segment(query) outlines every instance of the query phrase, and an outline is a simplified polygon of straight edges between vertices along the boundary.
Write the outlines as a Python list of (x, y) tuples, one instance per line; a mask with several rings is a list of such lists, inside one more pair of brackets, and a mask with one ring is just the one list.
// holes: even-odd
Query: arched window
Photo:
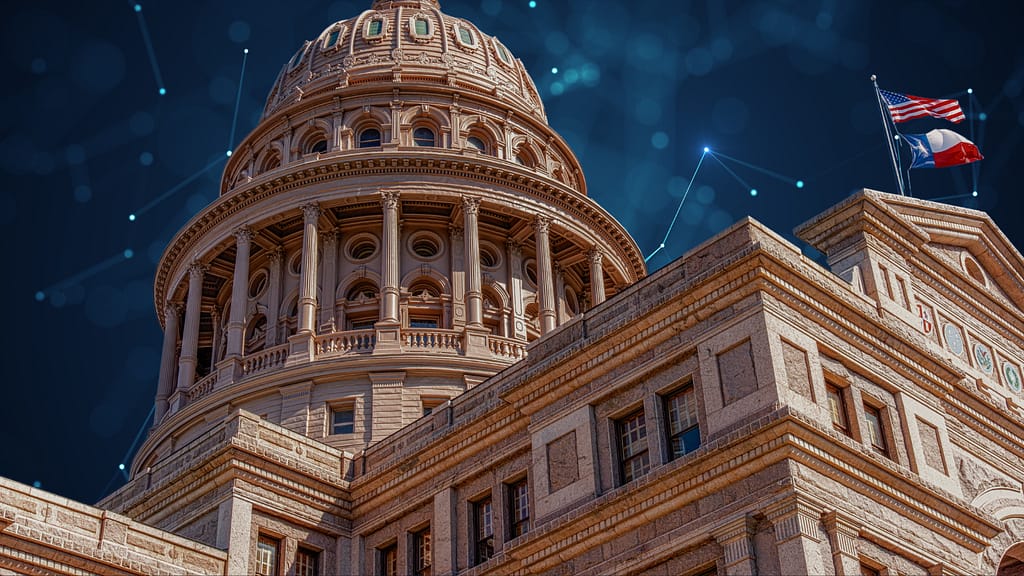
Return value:
[(428, 278), (421, 278), (412, 282), (408, 289), (409, 295), (407, 303), (409, 328), (440, 328), (442, 315), (441, 297), (441, 290), (438, 285)]
[(381, 143), (381, 133), (379, 129), (373, 128), (368, 128), (359, 133), (358, 142), (358, 148), (380, 147)]
[(434, 147), (436, 144), (436, 140), (434, 131), (426, 127), (419, 127), (414, 129), (413, 136), (413, 142), (415, 146)]
[(277, 168), (281, 165), (281, 157), (275, 150), (267, 155), (261, 163), (259, 171), (261, 174)]
[(466, 141), (467, 147), (475, 149), (482, 153), (487, 153), (487, 148), (485, 142), (480, 137), (476, 136), (469, 136)]
[(377, 287), (374, 283), (367, 281), (363, 281), (357, 283), (350, 288), (346, 296), (347, 300), (354, 301), (362, 301), (377, 298), (379, 292)]
[(249, 323), (245, 331), (244, 348), (246, 355), (260, 350), (264, 348), (267, 328), (267, 318), (262, 314), (257, 314)]
[(322, 153), (326, 152), (328, 148), (328, 144), (326, 140), (322, 138), (314, 141), (309, 147), (307, 153)]

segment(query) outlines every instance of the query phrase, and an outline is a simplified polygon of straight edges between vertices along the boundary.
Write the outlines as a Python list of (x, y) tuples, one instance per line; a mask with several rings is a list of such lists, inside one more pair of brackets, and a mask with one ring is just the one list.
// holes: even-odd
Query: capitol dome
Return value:
[(225, 168), (218, 199), (197, 214), (172, 240), (158, 266), (153, 296), (165, 331), (153, 429), (134, 462), (135, 473), (217, 425), (231, 410), (242, 408), (299, 433), (344, 450), (362, 450), (528, 355), (532, 343), (646, 275), (641, 252), (624, 228), (588, 196), (578, 159), (547, 122), (538, 93), (524, 68), (500, 42), (464, 20), (444, 15), (435, 0), (377, 0), (361, 15), (329, 25), (317, 38), (306, 42), (284, 66), (269, 95), (261, 122), (234, 149)]

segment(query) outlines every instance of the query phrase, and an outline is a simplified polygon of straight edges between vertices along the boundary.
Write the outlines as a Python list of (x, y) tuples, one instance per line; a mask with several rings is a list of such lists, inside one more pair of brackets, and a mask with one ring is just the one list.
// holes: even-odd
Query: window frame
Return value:
[[(410, 573), (414, 576), (431, 576), (432, 572), (432, 547), (431, 528), (428, 523), (426, 526), (417, 530), (411, 532), (409, 555), (410, 569)], [(422, 562), (425, 558), (426, 562)]]
[[(625, 485), (649, 473), (651, 469), (650, 448), (648, 438), (646, 413), (642, 404), (640, 407), (614, 419), (615, 444), (616, 448), (619, 479), (619, 485)], [(640, 462), (641, 471), (639, 473), (633, 470), (632, 462)], [(640, 418), (639, 425), (630, 429), (630, 422)], [(626, 442), (634, 432), (639, 436), (627, 444)], [(631, 449), (634, 443), (639, 447), (635, 450)]]
[[(329, 403), (329, 411), (330, 417), (328, 423), (328, 436), (348, 435), (355, 434), (356, 429), (355, 422), (355, 401), (350, 399), (336, 401)], [(351, 422), (338, 423), (338, 414), (349, 413), (351, 416)], [(346, 424), (352, 428), (348, 431), (338, 431), (338, 426), (345, 426)]]
[(398, 576), (398, 542), (393, 540), (386, 544), (376, 548), (376, 573), (381, 576)]
[[(697, 396), (697, 391), (692, 381), (688, 382), (661, 395), (661, 403), (663, 411), (667, 461), (671, 461), (682, 457), (698, 449), (702, 443), (702, 438), (700, 432), (699, 402)], [(692, 407), (692, 424), (678, 431), (674, 431), (672, 413), (674, 399), (689, 395)], [(688, 449), (686, 439), (694, 431), (696, 431), (696, 444)], [(677, 451), (675, 447), (677, 439), (682, 445), (682, 452)], [(687, 417), (691, 414), (687, 411)], [(685, 404), (681, 408), (688, 406)]]
[[(863, 404), (865, 427), (865, 440), (874, 452), (887, 458), (893, 459), (892, 451), (888, 437), (888, 430), (887, 419), (888, 411), (884, 405), (878, 405), (865, 398)], [(873, 426), (873, 422), (878, 426)]]
[[(261, 576), (278, 576), (281, 572), (281, 565), (282, 539), (260, 532), (257, 533), (256, 552), (254, 566), (254, 574)], [(269, 553), (270, 557), (266, 560), (261, 556), (264, 552)], [(263, 548), (264, 544), (270, 548)]]
[(494, 516), (493, 501), (489, 491), (487, 494), (470, 502), (470, 541), (471, 545), (470, 558), (470, 566), (476, 566), (484, 563), (493, 557), (495, 553)]
[[(369, 126), (358, 131), (356, 141), (356, 146), (358, 149), (367, 148), (377, 148), (383, 145), (383, 133), (381, 129), (375, 126)], [(369, 132), (376, 132), (376, 138), (367, 140), (365, 137)], [(376, 141), (376, 145), (372, 143)]]
[[(412, 141), (412, 145), (416, 147), (433, 148), (438, 147), (438, 140), (437, 131), (430, 126), (424, 125), (418, 125), (413, 127), (410, 133)], [(430, 133), (429, 145), (425, 136), (418, 134), (423, 130)]]
[[(826, 381), (826, 400), (831, 424), (834, 430), (850, 438), (854, 438), (852, 423), (849, 410), (849, 404), (847, 398), (848, 390), (848, 386), (841, 386), (833, 382)], [(837, 415), (841, 416), (841, 422), (837, 420)]]
[[(320, 551), (305, 545), (300, 545), (296, 548), (295, 565), (295, 576), (319, 576), (320, 572)], [(301, 561), (303, 555), (309, 558), (309, 563), (304, 567)]]
[[(506, 542), (523, 535), (530, 531), (530, 497), (528, 477), (524, 476), (505, 482), (505, 491), (506, 497), (505, 506), (508, 529), (506, 536)], [(522, 495), (522, 501), (518, 498)]]

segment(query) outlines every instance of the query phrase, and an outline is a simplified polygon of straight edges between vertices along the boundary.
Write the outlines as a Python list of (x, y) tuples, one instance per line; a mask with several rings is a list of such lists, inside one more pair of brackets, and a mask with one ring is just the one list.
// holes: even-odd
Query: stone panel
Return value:
[(921, 446), (924, 457), (924, 461), (927, 466), (944, 474), (948, 473), (944, 455), (939, 437), (939, 433), (936, 427), (921, 419), (916, 419), (921, 442)]
[(555, 492), (579, 480), (579, 461), (577, 455), (576, 431), (573, 430), (547, 444), (547, 459), (549, 488), (550, 492)]
[(723, 403), (727, 405), (750, 394), (756, 390), (758, 386), (750, 340), (749, 339), (717, 355), (717, 359), (721, 383)]
[(811, 398), (811, 382), (806, 351), (785, 340), (782, 340), (783, 358), (786, 371), (787, 381), (789, 389), (807, 398)]

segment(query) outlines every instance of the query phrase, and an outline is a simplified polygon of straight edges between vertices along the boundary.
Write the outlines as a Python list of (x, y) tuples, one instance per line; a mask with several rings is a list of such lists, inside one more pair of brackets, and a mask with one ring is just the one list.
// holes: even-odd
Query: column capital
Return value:
[(541, 232), (546, 234), (550, 231), (551, 221), (549, 217), (541, 215), (536, 215), (533, 221), (533, 224), (536, 231)]
[(603, 261), (604, 252), (599, 248), (595, 246), (587, 250), (586, 256), (590, 264), (599, 264)]
[(316, 222), (319, 218), (321, 211), (318, 203), (313, 202), (302, 205), (301, 209), (303, 213), (305, 223)]
[(320, 238), (325, 244), (329, 242), (333, 242), (337, 241), (339, 234), (338, 228), (332, 228), (324, 230), (320, 232)]
[(475, 215), (478, 214), (481, 199), (477, 197), (462, 195), (462, 205), (463, 211), (467, 214), (471, 214)]
[(246, 224), (235, 229), (233, 232), (237, 244), (249, 244), (254, 234), (253, 229)]
[(836, 510), (830, 510), (822, 513), (821, 517), (832, 544), (834, 550), (853, 557), (857, 557), (856, 542), (860, 535), (860, 529), (858, 525), (853, 522), (851, 518)]
[(822, 509), (814, 504), (799, 496), (795, 496), (778, 503), (766, 512), (767, 519), (775, 526), (776, 542), (782, 542), (800, 536), (806, 537), (816, 542), (820, 540), (818, 533), (818, 525), (822, 517)]
[(166, 301), (164, 308), (165, 317), (172, 316), (176, 316), (180, 315), (184, 307), (183, 303), (176, 301)]
[(522, 252), (522, 247), (520, 243), (516, 242), (514, 238), (510, 237), (507, 237), (505, 243), (506, 249), (515, 256), (521, 256)]
[(381, 199), (381, 204), (384, 209), (397, 209), (399, 204), (400, 194), (399, 190), (389, 189), (380, 189)]
[(188, 271), (190, 278), (201, 278), (205, 273), (208, 269), (208, 266), (197, 260), (192, 262), (188, 267)]
[(268, 251), (268, 259), (272, 262), (280, 262), (284, 257), (285, 252), (283, 246), (279, 245), (276, 245)]
[(464, 237), (464, 227), (453, 224), (449, 224), (448, 229), (449, 229), (449, 233), (453, 241), (461, 241)]

